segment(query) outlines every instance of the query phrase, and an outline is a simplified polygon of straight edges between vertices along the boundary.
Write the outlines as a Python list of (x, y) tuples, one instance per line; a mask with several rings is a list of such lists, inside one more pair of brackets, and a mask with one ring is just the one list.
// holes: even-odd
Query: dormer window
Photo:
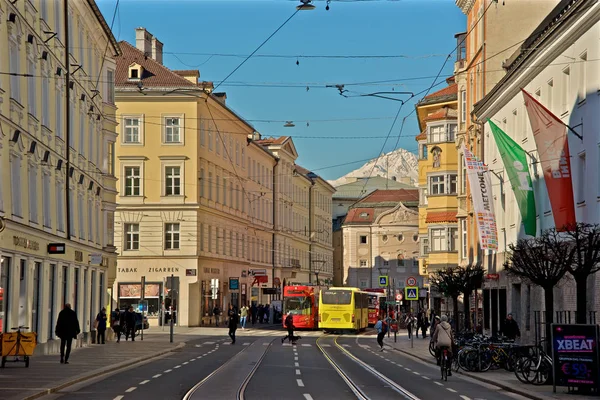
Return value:
[(128, 78), (129, 80), (138, 81), (141, 79), (143, 70), (141, 66), (137, 63), (133, 63), (133, 64), (129, 66), (129, 71)]

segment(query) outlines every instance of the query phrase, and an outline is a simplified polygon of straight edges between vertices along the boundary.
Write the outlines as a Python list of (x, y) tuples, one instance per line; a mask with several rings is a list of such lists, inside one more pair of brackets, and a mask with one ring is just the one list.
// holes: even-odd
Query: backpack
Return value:
[(385, 334), (388, 330), (388, 326), (386, 322), (382, 322), (382, 325), (381, 332)]

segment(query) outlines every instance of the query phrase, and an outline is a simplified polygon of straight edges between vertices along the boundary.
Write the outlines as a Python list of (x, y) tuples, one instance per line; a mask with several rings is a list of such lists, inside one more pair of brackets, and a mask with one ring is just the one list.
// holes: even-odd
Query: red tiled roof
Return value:
[(363, 203), (391, 202), (418, 201), (419, 197), (418, 193), (418, 189), (406, 189), (384, 190), (376, 190), (366, 197), (359, 202)]
[(273, 137), (257, 140), (254, 142), (263, 146), (276, 145), (281, 145), (290, 137), (284, 136), (280, 136), (282, 137), (274, 138)]
[(144, 87), (190, 87), (197, 88), (196, 84), (188, 80), (149, 57), (145, 57), (144, 53), (125, 41), (119, 42), (122, 53), (122, 55), (116, 58), (115, 86), (126, 86), (137, 87), (138, 81), (129, 81), (129, 66), (134, 63), (141, 65), (143, 69), (141, 81)]
[(456, 218), (457, 212), (455, 211), (437, 211), (433, 212), (427, 212), (426, 223), (436, 223), (453, 222), (457, 222), (457, 216)]
[(173, 70), (171, 71), (181, 76), (198, 76), (198, 78), (200, 74), (198, 70)]
[(425, 122), (430, 121), (445, 119), (456, 119), (457, 117), (457, 111), (453, 109), (451, 109), (447, 107), (444, 107), (430, 114), (426, 117), (424, 119)]
[(419, 135), (417, 135), (415, 139), (417, 140), (417, 141), (426, 139), (427, 138), (426, 131), (421, 132)]
[(426, 96), (425, 99), (429, 99), (450, 95), (459, 93), (458, 92), (458, 84), (454, 83), (450, 85)]
[[(347, 215), (343, 223), (372, 223), (374, 219), (374, 208), (353, 208), (349, 210)], [(360, 214), (367, 213), (366, 217)]]

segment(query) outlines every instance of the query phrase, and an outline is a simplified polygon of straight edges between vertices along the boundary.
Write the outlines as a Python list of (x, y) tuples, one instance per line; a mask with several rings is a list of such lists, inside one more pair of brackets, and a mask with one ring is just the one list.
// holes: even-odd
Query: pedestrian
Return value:
[(121, 334), (122, 328), (121, 320), (122, 318), (121, 313), (118, 307), (111, 313), (111, 325), (114, 333), (117, 338), (117, 343), (121, 342), (120, 341)]
[(379, 344), (381, 353), (384, 349), (384, 347), (383, 340), (387, 331), (387, 324), (382, 320), (382, 316), (378, 316), (378, 320), (374, 327), (376, 329), (377, 333), (377, 343)]
[(254, 326), (257, 320), (257, 315), (258, 311), (257, 307), (255, 303), (253, 303), (250, 310), (251, 312), (252, 326)]
[(245, 328), (247, 318), (248, 314), (248, 307), (245, 305), (243, 305), (240, 312), (240, 324), (242, 329), (244, 330)]
[(409, 312), (406, 317), (405, 322), (405, 323), (407, 327), (408, 334), (408, 338), (409, 340), (412, 338), (414, 326), (415, 319), (412, 313), (413, 312)]
[(229, 335), (232, 340), (232, 345), (235, 344), (236, 339), (235, 335), (236, 329), (237, 331), (238, 319), (238, 315), (235, 311), (232, 305), (230, 303), (229, 307), (228, 318)]
[(215, 327), (217, 327), (219, 326), (220, 314), (220, 310), (218, 306), (216, 304), (213, 310), (213, 314), (215, 318)]
[(281, 339), (282, 345), (286, 339), (293, 344), (296, 344), (296, 340), (300, 338), (299, 336), (297, 337), (294, 336), (294, 330), (295, 328), (293, 322), (293, 316), (291, 312), (289, 312), (285, 319), (284, 324), (287, 330), (287, 335)]
[(417, 329), (416, 334), (418, 338), (419, 329), (422, 333), (422, 338), (426, 338), (426, 331), (429, 325), (428, 321), (426, 317), (425, 312), (422, 311), (418, 313), (417, 320)]
[(60, 364), (69, 364), (68, 360), (71, 352), (72, 340), (77, 338), (80, 332), (80, 327), (76, 312), (71, 309), (71, 304), (66, 303), (63, 310), (59, 313), (55, 329), (55, 335), (61, 339), (60, 348)]
[(107, 321), (106, 308), (103, 307), (96, 317), (95, 324), (96, 329), (97, 333), (97, 337), (96, 344), (105, 344), (106, 337), (105, 334), (107, 327)]
[(509, 313), (506, 318), (503, 325), (502, 332), (504, 336), (511, 340), (516, 340), (517, 337), (520, 337), (520, 331), (519, 327), (517, 323), (513, 318), (511, 313)]
[(133, 306), (130, 306), (128, 310), (125, 313), (125, 323), (126, 329), (125, 334), (126, 340), (127, 342), (130, 335), (132, 341), (135, 341), (135, 336), (136, 318), (137, 320), (136, 315), (134, 311)]

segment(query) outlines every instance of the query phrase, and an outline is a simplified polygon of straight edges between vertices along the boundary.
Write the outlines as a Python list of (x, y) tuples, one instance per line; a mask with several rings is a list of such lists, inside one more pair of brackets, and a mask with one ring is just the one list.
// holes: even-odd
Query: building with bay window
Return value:
[(78, 315), (82, 332), (75, 345), (89, 343), (96, 314), (108, 303), (110, 288), (115, 277), (116, 255), (113, 243), (113, 214), (116, 207), (116, 179), (114, 175), (115, 110), (113, 86), (115, 59), (120, 49), (94, 0), (70, 1), (66, 11), (63, 1), (38, 0), (22, 2), (0, 1), (0, 70), (12, 73), (0, 76), (0, 218), (0, 329), (4, 332), (22, 324), (37, 332), (38, 352), (55, 352), (58, 348), (54, 330), (58, 313), (69, 302)]

